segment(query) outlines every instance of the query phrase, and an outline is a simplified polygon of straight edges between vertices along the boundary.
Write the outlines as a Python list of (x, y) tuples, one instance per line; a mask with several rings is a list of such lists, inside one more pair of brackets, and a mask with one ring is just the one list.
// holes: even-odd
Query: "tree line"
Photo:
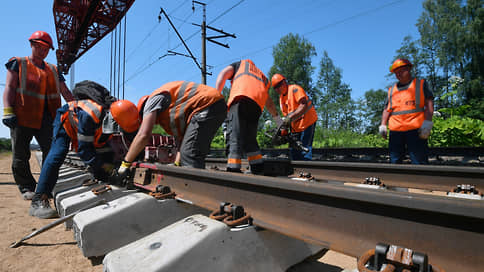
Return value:
[[(472, 145), (482, 146), (484, 142), (484, 91), (484, 0), (461, 1), (457, 0), (425, 0), (423, 4), (423, 11), (416, 23), (420, 37), (415, 39), (410, 36), (404, 37), (400, 48), (396, 49), (394, 59), (402, 57), (410, 60), (413, 64), (412, 72), (415, 77), (426, 79), (434, 94), (435, 109), (441, 117), (434, 117), (434, 133), (429, 140), (431, 146)], [(290, 84), (297, 84), (304, 88), (312, 100), (318, 113), (319, 119), (314, 141), (316, 147), (331, 146), (339, 146), (339, 143), (324, 143), (330, 137), (359, 137), (361, 141), (357, 141), (356, 146), (364, 145), (385, 146), (387, 142), (371, 136), (376, 134), (387, 95), (387, 87), (368, 90), (356, 101), (351, 98), (352, 87), (344, 82), (341, 69), (335, 64), (326, 51), (323, 51), (314, 82), (312, 76), (316, 69), (310, 61), (317, 54), (314, 45), (308, 40), (296, 34), (290, 33), (280, 39), (279, 43), (274, 46), (272, 53), (274, 61), (267, 76), (279, 73), (285, 75)], [(274, 90), (270, 90), (271, 98), (278, 102), (278, 97)], [(436, 133), (451, 133), (453, 139), (449, 139)], [(353, 145), (347, 141), (340, 139), (342, 146)], [(270, 119), (269, 113), (264, 113), (264, 119)], [(472, 138), (471, 140), (457, 140), (463, 137)], [(394, 79), (393, 75), (389, 72), (388, 79)]]

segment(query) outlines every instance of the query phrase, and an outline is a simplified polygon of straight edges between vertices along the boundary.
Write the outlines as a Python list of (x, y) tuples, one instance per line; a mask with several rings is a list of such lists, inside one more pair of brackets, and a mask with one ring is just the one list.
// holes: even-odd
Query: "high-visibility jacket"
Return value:
[(261, 113), (263, 111), (266, 101), (268, 98), (268, 92), (270, 85), (269, 81), (262, 71), (259, 70), (251, 60), (241, 60), (240, 65), (238, 69), (235, 73), (232, 80), (230, 94), (227, 104), (229, 109), (235, 98), (242, 96), (247, 97), (251, 99), (257, 103), (261, 109)]
[(45, 62), (46, 66), (42, 69), (36, 66), (30, 61), (28, 57), (16, 57), (19, 67), (19, 85), (16, 91), (14, 110), (18, 120), (18, 125), (36, 129), (40, 129), (44, 111), (46, 106), (53, 120), (57, 109), (61, 106), (59, 78), (56, 66)]
[(161, 93), (168, 93), (171, 97), (171, 102), (168, 108), (160, 112), (157, 117), (157, 124), (161, 125), (166, 132), (176, 137), (182, 137), (185, 133), (187, 127), (193, 115), (198, 112), (208, 107), (218, 101), (224, 98), (222, 94), (216, 89), (206, 85), (185, 81), (175, 81), (166, 84), (154, 91), (150, 96), (150, 98)]
[[(102, 148), (111, 137), (103, 137), (101, 124), (102, 120), (101, 119), (103, 111), (103, 107), (94, 101), (90, 99), (86, 99), (84, 100), (80, 100), (68, 102), (69, 110), (64, 113), (61, 117), (61, 121), (66, 132), (71, 139), (72, 145), (77, 152), (78, 150), (78, 141), (88, 142), (92, 142), (95, 148)], [(98, 127), (93, 135), (83, 135), (78, 133), (79, 129), (79, 120), (77, 116), (77, 108), (81, 109), (85, 112), (89, 114), (94, 122)]]
[(301, 132), (305, 130), (310, 126), (314, 124), (317, 120), (317, 114), (313, 104), (309, 99), (303, 88), (299, 86), (294, 84), (288, 86), (288, 91), (285, 95), (281, 95), (279, 101), (281, 110), (284, 116), (286, 116), (291, 113), (295, 111), (299, 106), (299, 101), (304, 98), (308, 101), (308, 107), (303, 115), (299, 119), (291, 121), (291, 128), (292, 132)]
[(389, 125), (389, 129), (392, 131), (407, 131), (420, 128), (425, 118), (424, 115), (425, 98), (424, 93), (424, 79), (419, 80), (414, 78), (408, 88), (404, 90), (398, 90), (397, 84), (389, 88), (388, 93), (388, 105), (386, 110), (390, 112)]

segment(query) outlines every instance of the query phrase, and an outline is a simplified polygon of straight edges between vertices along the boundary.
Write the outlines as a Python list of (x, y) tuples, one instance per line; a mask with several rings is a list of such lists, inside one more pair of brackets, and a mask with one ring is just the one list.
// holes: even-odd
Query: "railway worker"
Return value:
[(223, 96), (215, 89), (206, 85), (185, 81), (174, 81), (165, 84), (147, 96), (142, 97), (138, 103), (138, 108), (142, 114), (142, 121), (141, 126), (132, 143), (121, 165), (117, 171), (118, 175), (117, 179), (122, 180), (127, 176), (129, 167), (146, 145), (151, 138), (152, 130), (155, 124), (159, 124), (166, 132), (174, 136), (176, 141), (178, 150), (175, 165), (205, 169), (205, 157), (209, 153), (211, 142), (220, 126), (226, 117), (227, 109)]
[(407, 148), (412, 164), (428, 164), (428, 145), (427, 140), (429, 136), (433, 125), (432, 118), (434, 105), (433, 100), (433, 94), (425, 80), (414, 78), (411, 73), (412, 63), (406, 59), (396, 59), (390, 68), (390, 72), (394, 73), (398, 81), (395, 85), (389, 88), (385, 109), (383, 110), (381, 124), (379, 127), (379, 132), (386, 140), (387, 132), (387, 121), (390, 132), (389, 137), (389, 145), (390, 159), (391, 163), (401, 163), (405, 155), (405, 151)]
[(219, 74), (216, 81), (216, 89), (221, 93), (228, 78), (231, 82), (230, 94), (227, 103), (229, 109), (228, 116), (227, 132), (228, 142), (228, 152), (227, 171), (232, 172), (241, 172), (241, 158), (246, 154), (250, 167), (250, 171), (254, 174), (263, 174), (264, 170), (263, 160), (256, 137), (257, 135), (258, 122), (264, 108), (265, 107), (275, 119), (278, 125), (282, 122), (277, 113), (274, 103), (269, 97), (270, 82), (261, 70), (250, 60), (246, 59), (233, 63), (222, 70)]
[[(106, 181), (112, 172), (113, 167), (112, 163), (113, 155), (112, 151), (106, 143), (110, 140), (112, 131), (107, 134), (103, 129), (103, 125), (117, 123), (126, 133), (133, 133), (138, 129), (140, 122), (136, 106), (128, 100), (115, 100), (104, 87), (95, 82), (85, 80), (76, 84), (73, 91), (75, 99), (58, 109), (54, 120), (53, 139), (52, 147), (43, 164), (37, 187), (30, 206), (29, 215), (41, 218), (51, 218), (57, 216), (57, 212), (50, 207), (49, 199), (58, 177), (59, 170), (69, 150), (70, 142), (77, 152), (89, 171), (96, 179)], [(96, 92), (99, 95), (88, 95)]]
[(52, 40), (49, 34), (43, 31), (36, 31), (30, 37), (31, 55), (27, 57), (12, 57), (5, 65), (7, 69), (6, 83), (3, 96), (4, 114), (1, 122), (10, 129), (12, 149), (12, 170), (15, 181), (24, 199), (29, 200), (33, 198), (36, 182), (31, 172), (29, 161), (31, 155), (30, 144), (34, 136), (39, 145), (44, 161), (50, 149), (52, 137), (52, 123), (56, 111), (61, 105), (61, 94), (66, 101), (73, 101), (73, 96), (65, 84), (63, 76), (58, 71), (56, 66), (45, 61), (50, 49), (54, 49)]
[(284, 118), (283, 117), (284, 122), (290, 125), (291, 133), (300, 141), (307, 151), (297, 148), (291, 147), (291, 156), (293, 160), (312, 160), (312, 147), (313, 139), (317, 118), (317, 114), (312, 103), (305, 92), (303, 88), (295, 84), (288, 85), (286, 78), (280, 74), (274, 74), (272, 77), (272, 86), (279, 95), (280, 108)]

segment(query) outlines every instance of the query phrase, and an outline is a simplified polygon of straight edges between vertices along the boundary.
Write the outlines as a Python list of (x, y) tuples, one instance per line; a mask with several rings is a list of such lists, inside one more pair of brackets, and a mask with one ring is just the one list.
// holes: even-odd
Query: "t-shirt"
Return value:
[(170, 95), (166, 93), (161, 93), (156, 95), (149, 98), (145, 103), (145, 105), (143, 111), (143, 115), (149, 114), (150, 113), (154, 111), (163, 111), (169, 108), (169, 107), (171, 103), (171, 95)]

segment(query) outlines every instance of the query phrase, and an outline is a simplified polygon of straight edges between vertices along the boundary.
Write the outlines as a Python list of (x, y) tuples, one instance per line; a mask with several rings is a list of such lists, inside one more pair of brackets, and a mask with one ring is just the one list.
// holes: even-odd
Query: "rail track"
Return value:
[[(353, 162), (362, 162), (385, 163), (389, 162), (388, 148), (313, 148), (313, 161)], [(480, 166), (484, 166), (484, 147), (435, 147), (433, 148), (429, 148), (429, 163), (433, 165)], [(262, 153), (271, 157), (275, 157), (283, 155), (288, 156), (289, 154), (289, 149), (279, 149), (272, 148), (268, 149), (262, 149)], [(225, 149), (212, 149), (209, 157), (217, 158), (221, 158), (225, 157)], [(409, 158), (405, 162), (410, 163)]]
[[(216, 209), (223, 201), (243, 206), (253, 219), (254, 225), (335, 250), (352, 256), (359, 257), (380, 242), (406, 247), (428, 255), (430, 263), (438, 265), (448, 271), (481, 271), (484, 264), (484, 200), (478, 200), (449, 197), (445, 192), (459, 184), (475, 184), (479, 189), (483, 187), (484, 167), (463, 167), (396, 165), (364, 163), (292, 162), (297, 171), (311, 171), (314, 178), (310, 180), (228, 173), (218, 170), (198, 170), (153, 163), (136, 163), (135, 183), (140, 190), (153, 192), (158, 184), (170, 187), (178, 200), (211, 210)], [(378, 177), (387, 186), (363, 187), (357, 186), (368, 176)], [(208, 159), (207, 164), (212, 167), (226, 163), (223, 159)], [(423, 190), (415, 193), (412, 188)]]

